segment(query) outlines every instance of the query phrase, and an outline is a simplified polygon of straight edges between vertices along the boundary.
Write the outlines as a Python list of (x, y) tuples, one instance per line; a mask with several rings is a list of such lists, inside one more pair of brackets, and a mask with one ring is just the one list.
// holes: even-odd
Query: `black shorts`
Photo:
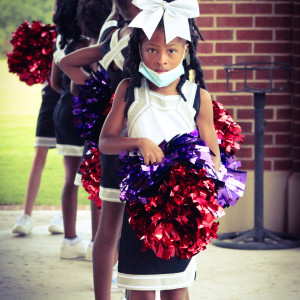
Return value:
[(59, 100), (54, 111), (53, 117), (56, 137), (57, 143), (56, 145), (58, 154), (66, 156), (72, 156), (81, 157), (83, 152), (84, 139), (81, 138), (74, 123), (74, 117), (72, 111), (72, 106), (62, 104)]
[(54, 125), (53, 120), (53, 113), (56, 105), (61, 95), (56, 92), (48, 85), (42, 89), (42, 101), (39, 112), (36, 129), (36, 135), (34, 143), (34, 147), (48, 147), (52, 148), (56, 147), (56, 141)]

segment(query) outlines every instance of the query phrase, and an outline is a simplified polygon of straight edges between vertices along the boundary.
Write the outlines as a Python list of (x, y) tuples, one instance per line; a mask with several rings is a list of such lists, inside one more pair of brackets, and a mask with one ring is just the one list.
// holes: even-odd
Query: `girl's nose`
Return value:
[(159, 53), (156, 61), (158, 65), (163, 65), (167, 64), (167, 55), (163, 53), (160, 54)]

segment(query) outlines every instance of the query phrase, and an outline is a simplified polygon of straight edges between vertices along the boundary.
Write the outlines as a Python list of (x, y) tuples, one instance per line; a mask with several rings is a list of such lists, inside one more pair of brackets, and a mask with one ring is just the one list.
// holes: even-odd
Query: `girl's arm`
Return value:
[(61, 59), (59, 63), (59, 68), (76, 84), (85, 84), (85, 81), (89, 78), (89, 74), (81, 67), (86, 66), (98, 61), (102, 58), (101, 51), (102, 44), (86, 47), (73, 52), (66, 56)]
[(200, 93), (201, 101), (200, 108), (199, 112), (197, 116), (196, 121), (201, 139), (205, 141), (210, 150), (216, 155), (214, 157), (212, 154), (212, 159), (215, 165), (216, 170), (218, 171), (220, 166), (220, 154), (219, 147), (213, 121), (213, 109), (211, 97), (207, 91), (201, 88)]
[(164, 155), (161, 149), (153, 142), (147, 138), (132, 138), (119, 136), (123, 128), (125, 121), (125, 113), (126, 103), (124, 100), (125, 93), (127, 88), (129, 84), (129, 79), (122, 81), (119, 85), (116, 91), (113, 103), (112, 109), (107, 117), (102, 129), (99, 140), (99, 148), (102, 153), (107, 154), (118, 154), (122, 151), (134, 151), (139, 150), (142, 155), (144, 159), (144, 163), (148, 165), (150, 163), (161, 162)]
[(61, 79), (60, 74), (60, 70), (53, 60), (51, 70), (51, 74), (50, 78), (51, 86), (56, 92), (60, 94), (62, 89)]

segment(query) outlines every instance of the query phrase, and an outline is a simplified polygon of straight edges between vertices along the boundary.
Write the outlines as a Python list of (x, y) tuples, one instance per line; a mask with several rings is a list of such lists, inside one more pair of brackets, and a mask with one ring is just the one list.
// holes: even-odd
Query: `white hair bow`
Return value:
[(166, 40), (167, 44), (177, 36), (187, 40), (191, 41), (190, 31), (189, 27), (188, 18), (194, 18), (199, 16), (199, 6), (197, 0), (176, 0), (169, 3), (162, 0), (133, 0), (132, 3), (142, 10), (133, 20), (128, 26), (131, 27), (142, 28), (149, 40), (150, 40), (163, 15), (164, 18), (164, 24)]

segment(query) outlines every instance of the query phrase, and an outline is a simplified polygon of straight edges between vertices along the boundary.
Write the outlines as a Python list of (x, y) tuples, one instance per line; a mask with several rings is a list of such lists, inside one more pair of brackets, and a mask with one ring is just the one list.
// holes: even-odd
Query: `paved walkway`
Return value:
[[(78, 300), (93, 299), (92, 263), (81, 260), (61, 260), (58, 256), (62, 235), (50, 235), (47, 230), (48, 224), (54, 214), (52, 210), (39, 210), (34, 212), (34, 226), (32, 234), (27, 237), (16, 237), (11, 234), (11, 227), (21, 211), (15, 210), (0, 210), (0, 300)], [(300, 300), (300, 248), (285, 250), (259, 251), (235, 250), (219, 248), (214, 246), (209, 246), (208, 249), (198, 255), (198, 264), (197, 281), (190, 290), (190, 300)], [(77, 228), (80, 235), (88, 241), (90, 237), (90, 214), (88, 210), (79, 210)], [(112, 295), (112, 300), (121, 300), (122, 293), (115, 291)]]

